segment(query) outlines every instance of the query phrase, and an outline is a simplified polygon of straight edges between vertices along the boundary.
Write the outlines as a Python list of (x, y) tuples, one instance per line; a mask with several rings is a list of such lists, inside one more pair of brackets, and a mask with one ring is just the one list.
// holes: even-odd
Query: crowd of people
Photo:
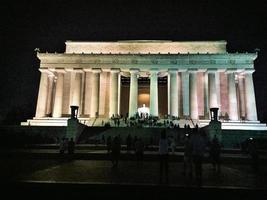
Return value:
[[(183, 140), (184, 148), (183, 167), (182, 174), (187, 177), (192, 178), (200, 185), (202, 184), (202, 166), (204, 159), (207, 159), (204, 154), (209, 154), (208, 158), (213, 168), (214, 172), (219, 174), (221, 171), (221, 150), (222, 146), (216, 134), (211, 138), (207, 137), (204, 131), (196, 126), (197, 127), (190, 129), (188, 126), (185, 132)], [(169, 174), (169, 156), (170, 152), (175, 157), (176, 147), (176, 139), (173, 135), (167, 136), (167, 129), (163, 129), (158, 140), (158, 146), (160, 183), (164, 180), (168, 184)], [(122, 146), (122, 139), (120, 135), (113, 137), (109, 136), (106, 138), (102, 134), (102, 144), (106, 145), (108, 155), (112, 163), (112, 168), (117, 168), (119, 163)], [(138, 166), (142, 166), (142, 162), (144, 157), (144, 151), (147, 146), (141, 137), (134, 136), (133, 138), (130, 134), (125, 138), (126, 150), (127, 154), (134, 152)], [(69, 155), (74, 153), (75, 143), (72, 137), (69, 141), (67, 138), (63, 138), (59, 145), (59, 151), (61, 155), (68, 151)], [(255, 145), (251, 139), (248, 144), (248, 152), (252, 159), (254, 168), (257, 169), (258, 167), (257, 163), (258, 159), (257, 152)]]
[[(209, 158), (215, 172), (220, 174), (220, 169), (221, 161), (220, 157), (221, 151), (221, 145), (216, 135), (210, 140), (208, 140), (203, 131), (197, 127), (186, 133), (184, 139), (184, 149), (183, 172), (184, 175), (193, 178), (193, 174), (198, 184), (201, 184), (202, 180), (202, 165), (205, 153), (209, 153)], [(160, 183), (162, 183), (164, 179), (168, 184), (168, 176), (169, 166), (168, 162), (169, 158), (169, 154), (175, 155), (176, 149), (176, 145), (174, 136), (167, 136), (166, 129), (161, 132), (160, 138), (158, 141), (158, 149), (160, 168)], [(133, 137), (129, 134), (126, 139), (126, 152), (129, 153), (134, 152), (138, 163), (141, 164), (143, 160), (144, 154), (145, 145), (143, 139), (140, 137), (135, 136)], [(111, 162), (112, 160), (113, 167), (118, 167), (118, 164), (122, 146), (122, 140), (119, 134), (112, 139), (109, 135), (106, 141), (107, 152), (110, 156)]]
[(148, 114), (147, 112), (146, 114), (142, 113), (138, 114), (138, 112), (132, 117), (128, 118), (128, 114), (126, 114), (126, 116), (116, 114), (116, 115), (113, 114), (109, 120), (110, 121), (106, 121), (102, 120), (101, 125), (104, 126), (111, 126), (120, 127), (122, 124), (123, 128), (124, 126), (131, 127), (153, 127), (158, 126), (156, 127), (175, 128), (179, 128), (179, 124), (174, 120), (178, 120), (177, 118), (169, 119), (170, 116), (167, 115), (163, 121), (160, 121), (158, 117), (153, 117), (149, 115)]

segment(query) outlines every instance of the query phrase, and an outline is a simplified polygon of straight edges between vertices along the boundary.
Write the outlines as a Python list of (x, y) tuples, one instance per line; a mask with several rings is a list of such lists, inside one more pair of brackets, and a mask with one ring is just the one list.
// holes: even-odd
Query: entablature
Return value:
[(89, 68), (94, 67), (99, 68), (109, 68), (113, 67), (124, 68), (131, 68), (138, 67), (144, 69), (149, 69), (153, 67), (163, 68), (200, 68), (198, 69), (207, 68), (253, 68), (253, 61), (256, 59), (257, 55), (256, 53), (242, 53), (210, 54), (149, 54), (145, 55), (139, 54), (129, 54), (125, 55), (119, 54), (60, 54), (42, 53), (38, 53), (38, 57), (41, 61), (40, 68)]

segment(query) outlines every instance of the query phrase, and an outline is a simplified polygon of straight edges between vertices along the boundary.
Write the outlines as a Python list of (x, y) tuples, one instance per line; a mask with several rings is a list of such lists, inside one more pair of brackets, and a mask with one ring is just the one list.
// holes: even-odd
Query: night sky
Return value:
[(181, 41), (186, 40), (227, 40), (229, 52), (253, 52), (256, 48), (260, 49), (255, 65), (254, 79), (258, 116), (261, 121), (267, 121), (267, 86), (266, 81), (267, 73), (267, 3), (257, 3), (257, 1), (242, 2), (236, 1), (225, 3), (217, 1), (198, 1), (185, 3), (181, 1), (138, 1), (130, 3), (126, 1), (84, 1), (86, 2), (57, 0), (51, 1), (1, 1), (0, 45), (1, 51), (0, 65), (1, 69), (0, 90), (1, 101), (0, 108), (0, 120), (12, 121), (16, 122), (32, 118), (35, 112), (40, 77), (38, 60), (35, 55), (34, 50), (37, 46), (43, 52), (64, 52), (65, 47), (64, 42), (68, 40), (107, 41), (143, 39), (150, 40), (156, 39)]

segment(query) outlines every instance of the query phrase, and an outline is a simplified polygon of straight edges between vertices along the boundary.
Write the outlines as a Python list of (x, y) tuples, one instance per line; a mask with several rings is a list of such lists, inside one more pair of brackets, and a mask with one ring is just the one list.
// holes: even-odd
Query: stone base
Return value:
[[(221, 123), (222, 130), (267, 130), (267, 127), (265, 123), (260, 123), (260, 121), (220, 121)], [(208, 125), (211, 122), (208, 120), (200, 120), (199, 122), (201, 127)]]
[[(222, 130), (267, 130), (267, 127), (265, 123), (260, 123), (260, 121), (219, 121), (221, 122)], [(27, 122), (21, 122), (21, 126), (67, 126), (67, 120), (70, 118), (55, 118), (48, 117), (44, 118), (36, 118), (27, 120)], [(88, 126), (92, 126), (96, 127), (103, 126), (106, 122), (110, 122), (110, 126), (115, 126), (111, 120), (107, 118), (79, 118), (79, 122), (83, 124)], [(194, 126), (192, 123), (192, 121), (188, 120), (180, 119), (182, 120), (173, 120), (174, 124), (179, 124), (180, 128), (183, 128), (185, 124), (189, 124), (192, 129)], [(207, 126), (210, 122), (210, 120), (193, 120), (194, 124), (198, 124), (200, 128), (201, 127)], [(126, 127), (127, 125), (122, 121), (121, 120), (120, 127)], [(163, 123), (164, 119), (159, 120)]]

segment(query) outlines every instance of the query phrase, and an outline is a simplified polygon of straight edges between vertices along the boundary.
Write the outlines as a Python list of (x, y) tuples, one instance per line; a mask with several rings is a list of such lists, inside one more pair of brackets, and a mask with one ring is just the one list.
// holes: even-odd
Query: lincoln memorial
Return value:
[(190, 120), (201, 125), (206, 123), (210, 119), (209, 109), (213, 107), (219, 107), (219, 119), (226, 123), (239, 124), (253, 124), (261, 127), (262, 123), (258, 122), (253, 81), (254, 61), (257, 57), (257, 53), (228, 53), (226, 49), (226, 41), (205, 41), (183, 42), (159, 40), (131, 40), (126, 41), (106, 42), (85, 42), (67, 41), (65, 53), (37, 53), (40, 63), (39, 70), (41, 74), (35, 117), (25, 122), (21, 125), (64, 126), (71, 113), (70, 105), (79, 106), (78, 115), (79, 120), (85, 124), (90, 124), (92, 120), (100, 119), (104, 120), (116, 116), (133, 117), (142, 113), (161, 119), (168, 117), (179, 120)]

